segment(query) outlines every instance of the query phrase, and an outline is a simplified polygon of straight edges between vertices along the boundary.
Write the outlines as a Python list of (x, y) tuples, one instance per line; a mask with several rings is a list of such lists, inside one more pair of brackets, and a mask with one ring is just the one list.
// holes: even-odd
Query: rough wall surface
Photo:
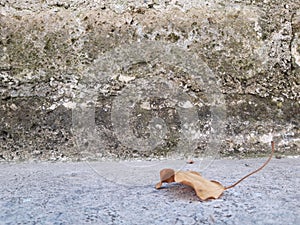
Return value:
[[(234, 1), (226, 0), (213, 1), (195, 0), (163, 1), (159, 0), (115, 1), (49, 0), (22, 1), (0, 0), (0, 159), (5, 161), (18, 160), (75, 160), (85, 157), (96, 159), (111, 157), (158, 157), (165, 156), (180, 148), (194, 156), (213, 155), (212, 151), (220, 151), (221, 155), (248, 156), (269, 153), (269, 144), (272, 139), (277, 143), (277, 154), (300, 154), (300, 148), (300, 100), (300, 3), (295, 0)], [(196, 144), (184, 145), (190, 141), (180, 142), (183, 134), (191, 135), (190, 128), (196, 124), (200, 129), (201, 137)], [(173, 101), (171, 89), (184, 93)], [(190, 117), (195, 119), (195, 124), (190, 123), (186, 130), (185, 123)], [(185, 100), (183, 106), (178, 110), (180, 99)], [(196, 109), (197, 119), (193, 113), (184, 112)], [(150, 124), (155, 123), (153, 133)], [(134, 142), (139, 147), (134, 149)], [(222, 123), (214, 122), (219, 119)]]

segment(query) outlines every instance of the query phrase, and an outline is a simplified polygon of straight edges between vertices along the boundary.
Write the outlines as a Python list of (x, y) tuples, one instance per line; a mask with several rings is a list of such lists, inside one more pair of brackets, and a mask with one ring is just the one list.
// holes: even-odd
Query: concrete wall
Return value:
[(222, 155), (249, 156), (265, 154), (270, 151), (270, 143), (272, 139), (276, 142), (278, 155), (299, 154), (300, 150), (299, 111), (300, 79), (300, 4), (295, 0), (281, 1), (277, 0), (251, 1), (155, 0), (117, 1), (49, 0), (19, 1), (0, 0), (0, 160), (64, 160), (141, 157), (158, 157), (170, 155), (184, 155), (188, 157)]

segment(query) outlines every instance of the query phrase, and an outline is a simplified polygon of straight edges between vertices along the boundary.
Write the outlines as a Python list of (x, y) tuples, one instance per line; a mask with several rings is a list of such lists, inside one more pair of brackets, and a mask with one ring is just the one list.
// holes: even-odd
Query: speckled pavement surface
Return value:
[[(199, 169), (198, 164), (187, 165), (182, 161), (128, 163), (122, 162), (95, 162), (88, 164), (84, 162), (70, 163), (42, 163), (0, 164), (0, 224), (156, 224), (300, 224), (300, 193), (299, 188), (300, 158), (293, 158), (273, 159), (264, 170), (246, 180), (234, 188), (226, 191), (220, 199), (201, 203), (191, 188), (178, 184), (167, 185), (162, 190), (157, 190), (153, 187), (159, 179), (159, 170), (165, 167), (189, 169)], [(266, 159), (251, 159), (235, 160), (224, 159), (216, 160), (201, 173), (207, 178), (217, 180), (226, 186), (231, 184), (235, 181), (261, 165)]]

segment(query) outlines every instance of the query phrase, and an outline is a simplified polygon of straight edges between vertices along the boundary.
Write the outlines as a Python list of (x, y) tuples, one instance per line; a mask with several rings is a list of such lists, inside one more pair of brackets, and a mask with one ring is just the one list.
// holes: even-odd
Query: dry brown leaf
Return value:
[(272, 148), (272, 152), (269, 157), (267, 161), (260, 167), (254, 171), (245, 176), (233, 184), (227, 187), (225, 187), (220, 183), (216, 181), (210, 180), (212, 181), (206, 179), (201, 176), (201, 174), (195, 171), (180, 171), (176, 172), (172, 169), (164, 169), (160, 171), (160, 182), (155, 185), (157, 189), (161, 188), (162, 183), (166, 183), (177, 182), (190, 186), (195, 190), (197, 195), (200, 199), (204, 201), (210, 199), (216, 199), (220, 197), (225, 190), (232, 188), (248, 177), (256, 173), (262, 169), (268, 164), (272, 157), (275, 151), (274, 142), (271, 142)]
[(197, 196), (202, 200), (212, 199), (216, 199), (220, 197), (225, 189), (219, 182), (215, 181), (210, 181), (202, 177), (198, 172), (192, 171), (180, 171), (176, 173), (175, 174), (175, 181), (192, 187), (196, 192)]

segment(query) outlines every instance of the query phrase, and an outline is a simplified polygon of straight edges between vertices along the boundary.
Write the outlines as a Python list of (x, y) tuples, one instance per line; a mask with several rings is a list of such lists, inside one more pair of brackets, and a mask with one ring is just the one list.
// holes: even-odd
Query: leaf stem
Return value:
[(245, 179), (254, 174), (258, 172), (264, 168), (270, 161), (273, 156), (275, 150), (274, 141), (271, 141), (272, 151), (269, 157), (265, 163), (260, 167), (254, 171), (245, 176), (239, 180), (235, 183), (227, 187), (225, 187), (225, 190), (229, 189), (234, 187)]

